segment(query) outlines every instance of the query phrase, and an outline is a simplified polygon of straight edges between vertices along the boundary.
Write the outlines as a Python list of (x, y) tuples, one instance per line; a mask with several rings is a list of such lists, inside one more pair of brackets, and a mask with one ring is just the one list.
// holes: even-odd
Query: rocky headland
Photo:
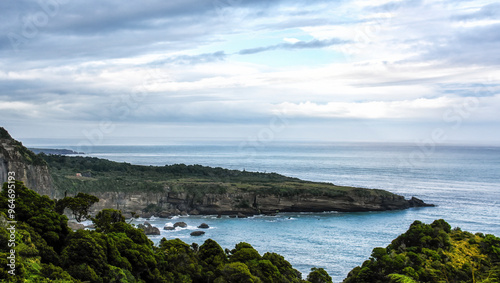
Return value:
[(106, 208), (120, 209), (127, 218), (135, 215), (165, 217), (192, 214), (229, 215), (235, 217), (242, 217), (258, 214), (273, 214), (279, 212), (323, 212), (328, 211), (355, 212), (397, 210), (415, 207), (432, 206), (416, 198), (406, 199), (402, 196), (382, 190), (339, 186), (328, 183), (310, 182), (273, 173), (250, 172), (207, 167), (198, 165), (142, 166), (89, 157), (35, 154), (11, 137), (5, 129), (0, 128), (0, 182), (6, 182), (8, 172), (12, 171), (16, 173), (16, 178), (40, 194), (55, 198), (75, 195), (80, 192), (96, 195), (101, 200), (92, 206), (91, 214)]

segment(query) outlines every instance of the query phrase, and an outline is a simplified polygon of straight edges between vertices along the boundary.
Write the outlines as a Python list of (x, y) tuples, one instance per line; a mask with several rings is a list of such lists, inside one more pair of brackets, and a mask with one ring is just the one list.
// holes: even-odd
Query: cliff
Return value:
[(8, 172), (14, 172), (16, 180), (24, 181), (25, 185), (40, 194), (48, 196), (52, 198), (58, 197), (47, 164), (44, 160), (23, 146), (21, 142), (14, 140), (6, 130), (2, 127), (0, 127), (0, 185), (7, 181), (8, 176)]
[(94, 194), (102, 200), (93, 207), (94, 212), (107, 208), (120, 209), (129, 218), (131, 211), (146, 217), (153, 215), (164, 217), (181, 214), (226, 215), (233, 215), (242, 214), (246, 215), (265, 214), (270, 214), (278, 212), (323, 212), (328, 211), (353, 212), (398, 210), (413, 207), (430, 206), (415, 198), (408, 200), (401, 196), (377, 190), (368, 191), (354, 190), (341, 196), (318, 196), (310, 194), (304, 194), (292, 196), (282, 196), (265, 192), (237, 193), (229, 193), (219, 194), (209, 193), (202, 196), (196, 196), (188, 193), (156, 192), (149, 192), (145, 193), (135, 192), (94, 192)]

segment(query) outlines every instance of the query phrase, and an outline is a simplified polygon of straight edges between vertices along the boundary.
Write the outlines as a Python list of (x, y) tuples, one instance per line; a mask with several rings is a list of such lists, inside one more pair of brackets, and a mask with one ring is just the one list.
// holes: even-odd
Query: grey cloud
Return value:
[(382, 5), (372, 6), (367, 7), (366, 9), (370, 11), (381, 12), (390, 12), (398, 10), (402, 8), (414, 8), (423, 4), (423, 0), (404, 0), (402, 1), (394, 1), (383, 4)]
[(281, 49), (289, 50), (298, 49), (302, 49), (321, 48), (330, 46), (338, 44), (345, 43), (346, 42), (338, 39), (331, 39), (327, 40), (320, 40), (302, 41), (295, 43), (284, 43), (273, 45), (262, 47), (253, 48), (240, 50), (238, 53), (240, 55), (246, 55)]
[(226, 59), (227, 55), (224, 51), (218, 51), (213, 53), (208, 53), (196, 55), (184, 55), (176, 56), (162, 60), (154, 62), (152, 65), (168, 64), (172, 63), (182, 65), (193, 65), (197, 64), (213, 62), (218, 61), (222, 61)]
[[(88, 59), (115, 58), (127, 57), (154, 52), (174, 51), (194, 48), (212, 42), (215, 34), (223, 35), (229, 33), (233, 33), (235, 29), (247, 29), (253, 24), (257, 30), (277, 25), (272, 21), (261, 26), (254, 19), (274, 18), (278, 12), (283, 16), (291, 14), (283, 25), (290, 27), (320, 25), (326, 23), (324, 19), (311, 17), (314, 11), (308, 11), (309, 18), (302, 13), (280, 10), (281, 5), (287, 1), (243, 0), (173, 0), (169, 1), (153, 0), (142, 2), (125, 2), (116, 0), (104, 1), (93, 0), (84, 2), (76, 1), (45, 0), (35, 1), (21, 0), (17, 1), (8, 0), (0, 2), (0, 9), (4, 14), (0, 20), (0, 56), (19, 61), (39, 61), (52, 60), (51, 65), (63, 60), (83, 61)], [(299, 1), (292, 4), (306, 7), (322, 0), (308, 1), (307, 6)], [(245, 20), (236, 18), (240, 15), (237, 11), (246, 12)]]
[(452, 17), (452, 19), (461, 21), (465, 20), (482, 19), (498, 19), (500, 16), (500, 3), (494, 3), (483, 6), (479, 11), (471, 13), (459, 15)]
[(462, 31), (449, 38), (445, 39), (440, 44), (428, 49), (419, 59), (422, 60), (442, 60), (454, 65), (474, 65), (478, 64), (485, 65), (500, 65), (500, 54), (497, 49), (500, 45), (500, 33), (497, 32), (500, 30), (500, 24), (494, 24), (492, 25), (482, 26), (463, 29)]

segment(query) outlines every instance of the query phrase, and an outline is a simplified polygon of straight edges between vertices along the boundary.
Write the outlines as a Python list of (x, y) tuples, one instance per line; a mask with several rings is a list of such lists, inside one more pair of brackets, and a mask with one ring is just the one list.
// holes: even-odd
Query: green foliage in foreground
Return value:
[(352, 270), (344, 281), (345, 283), (364, 282), (376, 283), (395, 282), (409, 283), (422, 282), (481, 282), (485, 283), (500, 282), (500, 238), (490, 235), (484, 235), (480, 233), (474, 234), (457, 229), (451, 230), (450, 225), (443, 220), (436, 220), (431, 225), (416, 221), (412, 224), (407, 232), (398, 237), (386, 248), (375, 248), (372, 253), (371, 258)]
[[(189, 245), (178, 239), (162, 239), (159, 246), (155, 246), (142, 231), (126, 223), (120, 211), (112, 209), (105, 209), (98, 213), (93, 221), (96, 227), (94, 231), (85, 230), (71, 231), (67, 225), (67, 217), (56, 212), (56, 203), (45, 196), (41, 196), (25, 187), (22, 182), (16, 182), (15, 189), (17, 195), (15, 210), (15, 247), (8, 246), (11, 233), (7, 229), (11, 224), (7, 223), (8, 209), (7, 183), (0, 194), (0, 271), (0, 282), (95, 282), (99, 283), (116, 282), (198, 282), (202, 283), (263, 282), (308, 282), (301, 279), (301, 273), (296, 270), (282, 256), (275, 253), (266, 253), (262, 256), (249, 243), (240, 243), (232, 250), (224, 251), (215, 241), (208, 239), (200, 246), (195, 244)], [(8, 273), (7, 262), (11, 247), (16, 251), (15, 275)], [(314, 269), (309, 278), (329, 278), (328, 274), (321, 269)], [(332, 282), (331, 281), (311, 281), (313, 282)], [(81, 195), (84, 199), (89, 197)]]
[[(308, 195), (334, 197), (340, 197), (348, 195), (369, 197), (374, 196), (385, 196), (394, 195), (386, 191), (338, 186), (328, 183), (311, 182), (285, 176), (275, 173), (263, 173), (224, 169), (219, 167), (215, 168), (198, 165), (188, 165), (180, 164), (161, 166), (144, 166), (115, 162), (103, 159), (88, 157), (75, 157), (55, 155), (46, 155), (42, 153), (38, 155), (49, 164), (51, 174), (57, 189), (62, 192), (76, 193), (81, 192), (89, 193), (117, 191), (124, 192), (128, 191), (139, 192), (185, 192), (197, 199), (202, 198), (206, 193), (217, 194), (254, 192), (284, 196)], [(77, 177), (75, 173), (90, 173), (90, 177)]]

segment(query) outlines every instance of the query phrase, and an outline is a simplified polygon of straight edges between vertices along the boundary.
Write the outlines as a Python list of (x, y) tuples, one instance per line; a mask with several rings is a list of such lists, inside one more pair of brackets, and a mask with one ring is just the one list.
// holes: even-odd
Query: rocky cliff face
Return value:
[[(270, 194), (244, 193), (224, 194), (206, 194), (202, 197), (198, 197), (184, 193), (174, 193), (170, 192), (160, 193), (136, 193), (114, 192), (98, 193), (94, 194), (102, 200), (93, 206), (94, 213), (105, 208), (120, 209), (126, 216), (130, 217), (130, 212), (135, 212), (147, 217), (151, 215), (162, 216), (176, 215), (185, 213), (192, 214), (230, 215), (243, 214), (247, 215), (262, 214), (269, 214), (279, 212), (319, 212), (330, 211), (351, 212), (374, 211), (396, 210), (428, 205), (415, 198), (408, 200), (401, 196), (374, 191), (367, 195), (357, 195), (355, 191), (343, 196), (335, 197), (306, 195), (288, 196), (281, 196)], [(156, 212), (140, 213), (144, 208), (151, 204), (155, 205)]]
[(54, 187), (48, 167), (44, 161), (26, 148), (19, 142), (13, 139), (5, 129), (0, 126), (0, 185), (7, 181), (8, 176), (8, 172), (14, 172), (16, 180), (19, 180), (24, 182), (28, 188), (32, 189), (38, 193), (52, 198), (59, 197)]

